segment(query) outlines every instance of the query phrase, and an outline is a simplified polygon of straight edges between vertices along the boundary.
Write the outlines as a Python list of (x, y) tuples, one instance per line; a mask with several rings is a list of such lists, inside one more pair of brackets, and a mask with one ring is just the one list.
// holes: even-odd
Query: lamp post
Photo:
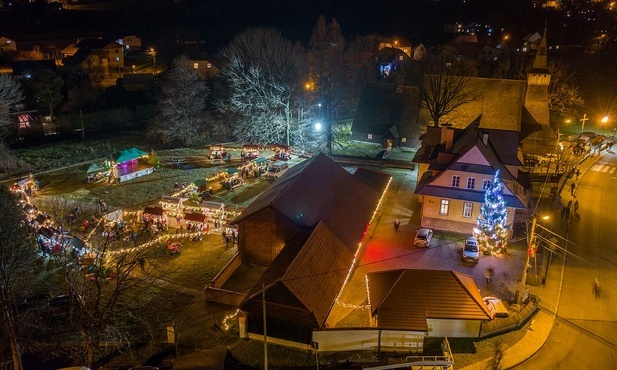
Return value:
[(528, 245), (525, 264), (523, 268), (523, 273), (522, 273), (520, 285), (517, 300), (517, 304), (521, 306), (523, 298), (527, 275), (527, 271), (530, 266), (530, 257), (532, 253), (534, 247), (535, 231), (537, 219), (534, 215), (532, 222), (531, 231), (529, 237)]
[(604, 116), (601, 121), (602, 123), (602, 136), (604, 136), (605, 132), (605, 125), (608, 121), (609, 117), (608, 116)]
[(153, 57), (153, 74), (156, 75), (156, 52), (154, 48), (151, 48), (150, 51), (152, 53)]

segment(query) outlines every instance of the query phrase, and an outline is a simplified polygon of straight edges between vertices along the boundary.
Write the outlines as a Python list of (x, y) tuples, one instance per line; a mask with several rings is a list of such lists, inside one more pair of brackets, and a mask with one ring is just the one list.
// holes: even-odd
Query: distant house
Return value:
[(124, 67), (124, 55), (123, 46), (114, 41), (110, 42), (100, 38), (85, 38), (79, 39), (77, 43), (68, 46), (61, 51), (62, 58), (73, 57), (78, 59), (80, 64), (85, 68), (102, 67), (106, 75), (113, 71), (121, 71)]
[(384, 148), (413, 147), (419, 146), (419, 131), (416, 124), (420, 107), (420, 97), (417, 89), (409, 86), (373, 83), (364, 87), (352, 124), (352, 140), (382, 144), (380, 146)]
[(502, 54), (506, 51), (498, 46), (493, 46), (488, 44), (484, 44), (481, 52), (482, 56), (485, 61), (497, 61)]
[(141, 38), (138, 37), (134, 35), (129, 35), (115, 41), (117, 43), (123, 47), (125, 51), (141, 51), (142, 49), (142, 43)]
[(191, 66), (199, 73), (200, 78), (206, 80), (216, 78), (219, 76), (220, 72), (218, 68), (209, 60), (196, 60), (190, 59)]
[(511, 230), (517, 211), (524, 211), (530, 203), (530, 192), (531, 186), (526, 172), (520, 171), (522, 155), (519, 151), (519, 131), (481, 129), (479, 119), (470, 124), (464, 129), (457, 129), (444, 125), (440, 127), (429, 127), (422, 139), (422, 145), (415, 155), (413, 162), (420, 164), (418, 175), (419, 179), (415, 191), (422, 205), (421, 212), (421, 226), (441, 230), (471, 235), (480, 214), (480, 207), (484, 202), (485, 191), (493, 181), (496, 171), (500, 171), (500, 177), (504, 185), (503, 196), (508, 210), (507, 225)]
[(5, 52), (12, 51), (16, 51), (17, 49), (16, 43), (15, 41), (5, 37), (0, 37), (0, 53)]
[[(241, 264), (236, 266), (237, 272), (253, 266), (266, 266), (265, 270), (244, 296), (239, 306), (246, 316), (246, 336), (258, 339), (263, 338), (263, 305), (262, 296), (266, 297), (267, 340), (287, 345), (310, 346), (313, 330), (327, 327), (330, 312), (350, 270), (357, 250), (388, 186), (391, 176), (366, 169), (358, 169), (352, 174), (323, 154), (319, 154), (293, 167), (251, 203), (232, 223), (238, 226), (238, 258)], [(220, 272), (219, 276), (228, 276), (232, 273), (226, 269)], [(213, 293), (215, 298), (221, 294)]]
[(405, 53), (409, 57), (411, 57), (411, 53), (412, 47), (411, 43), (406, 38), (402, 37), (389, 37), (383, 39), (379, 44), (378, 49), (380, 50), (384, 48), (391, 48), (398, 49)]
[(375, 272), (367, 274), (372, 324), (380, 329), (394, 329), (424, 332), (427, 337), (462, 337), (475, 338), (479, 337), (482, 322), (491, 320), (488, 308), (484, 303), (475, 282), (471, 276), (453, 271), (437, 270), (422, 270), (404, 269)]

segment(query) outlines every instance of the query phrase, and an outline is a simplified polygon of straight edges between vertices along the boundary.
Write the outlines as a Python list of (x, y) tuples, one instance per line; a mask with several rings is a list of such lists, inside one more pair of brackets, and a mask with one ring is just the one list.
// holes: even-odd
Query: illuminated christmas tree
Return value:
[(477, 220), (477, 226), (474, 230), (474, 234), (478, 240), (478, 244), (485, 255), (497, 255), (506, 253), (509, 231), (506, 225), (507, 219), (507, 210), (505, 202), (503, 198), (503, 184), (500, 179), (499, 175), (499, 171), (497, 171), (492, 182), (487, 188), (485, 192), (485, 200), (480, 209), (480, 216)]

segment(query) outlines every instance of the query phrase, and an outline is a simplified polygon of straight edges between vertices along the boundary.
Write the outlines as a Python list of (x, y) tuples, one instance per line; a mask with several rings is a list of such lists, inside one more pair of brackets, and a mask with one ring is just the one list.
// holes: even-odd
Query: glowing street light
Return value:
[(316, 131), (319, 131), (317, 132), (321, 131), (322, 127), (322, 124), (320, 122), (316, 122), (318, 123), (315, 123), (314, 127)]
[(605, 124), (608, 122), (609, 118), (608, 116), (604, 116), (601, 120), (602, 124), (601, 127), (602, 125), (602, 136), (604, 136), (605, 130)]

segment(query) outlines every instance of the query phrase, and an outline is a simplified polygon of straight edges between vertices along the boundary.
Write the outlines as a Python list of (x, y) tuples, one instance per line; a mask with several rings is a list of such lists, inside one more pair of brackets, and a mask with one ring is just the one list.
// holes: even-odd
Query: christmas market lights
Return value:
[(230, 329), (232, 324), (228, 323), (240, 313), (240, 309), (237, 309), (234, 313), (230, 315), (231, 314), (226, 315), (223, 320), (223, 329), (226, 331)]
[(375, 217), (380, 209), (386, 195), (392, 180), (391, 176), (369, 221), (356, 250), (351, 264), (344, 281), (342, 286), (339, 291), (335, 300), (336, 303), (344, 307), (358, 309), (366, 309), (370, 306), (364, 305), (356, 305), (343, 302), (340, 300), (342, 293), (350, 279), (352, 274), (355, 269), (359, 254), (362, 248), (362, 244), (367, 232)]
[(492, 182), (485, 191), (485, 200), (480, 209), (481, 214), (477, 219), (477, 226), (473, 231), (474, 235), (477, 239), (483, 254), (496, 256), (507, 252), (507, 242), (509, 231), (507, 224), (507, 208), (503, 196), (503, 184), (500, 179), (499, 174), (499, 170), (497, 170)]

